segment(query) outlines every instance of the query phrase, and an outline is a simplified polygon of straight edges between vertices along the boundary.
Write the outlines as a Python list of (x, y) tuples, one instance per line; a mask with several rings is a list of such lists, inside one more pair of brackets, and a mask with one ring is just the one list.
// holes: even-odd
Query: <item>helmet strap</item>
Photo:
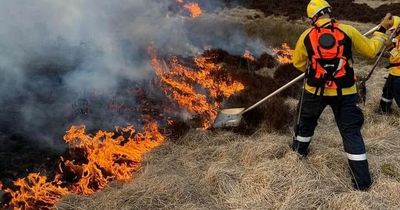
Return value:
[(312, 25), (316, 25), (315, 24), (321, 16), (326, 15), (324, 14), (328, 14), (330, 15), (332, 10), (330, 9), (332, 8), (328, 7), (320, 11), (311, 19), (312, 21)]

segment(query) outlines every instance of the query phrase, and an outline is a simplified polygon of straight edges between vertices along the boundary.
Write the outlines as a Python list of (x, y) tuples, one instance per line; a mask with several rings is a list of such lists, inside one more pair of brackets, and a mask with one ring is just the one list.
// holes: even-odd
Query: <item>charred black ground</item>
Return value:
[[(366, 4), (362, 4), (354, 3), (354, 0), (330, 0), (329, 2), (333, 8), (333, 16), (338, 19), (355, 21), (364, 22), (370, 22), (377, 23), (383, 18), (385, 14), (389, 12), (393, 14), (400, 14), (400, 3), (389, 3), (385, 5), (380, 6), (377, 8), (372, 8)], [(239, 3), (248, 8), (261, 10), (266, 16), (275, 15), (281, 15), (289, 17), (291, 19), (299, 19), (306, 17), (305, 9), (310, 0), (278, 0), (280, 1), (272, 0), (244, 0)], [(225, 0), (231, 3), (236, 1), (229, 0)]]

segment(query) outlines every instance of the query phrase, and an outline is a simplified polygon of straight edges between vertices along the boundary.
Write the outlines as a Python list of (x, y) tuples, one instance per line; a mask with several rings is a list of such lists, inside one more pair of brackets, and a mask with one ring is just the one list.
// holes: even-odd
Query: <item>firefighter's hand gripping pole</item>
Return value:
[(299, 76), (280, 88), (267, 96), (255, 104), (248, 108), (247, 109), (243, 108), (224, 109), (220, 111), (213, 125), (213, 128), (234, 127), (236, 127), (240, 124), (243, 114), (252, 110), (257, 107), (261, 104), (269, 99), (285, 90), (297, 82), (301, 80), (305, 77), (305, 73), (304, 73)]

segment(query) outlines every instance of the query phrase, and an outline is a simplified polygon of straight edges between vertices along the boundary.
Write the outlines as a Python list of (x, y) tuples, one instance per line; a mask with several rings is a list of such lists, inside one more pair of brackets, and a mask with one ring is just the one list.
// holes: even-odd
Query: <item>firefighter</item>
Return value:
[(312, 27), (305, 31), (300, 37), (296, 45), (293, 61), (294, 66), (301, 71), (306, 72), (306, 77), (303, 95), (300, 104), (298, 124), (296, 127), (292, 148), (304, 157), (307, 155), (309, 146), (320, 116), (324, 109), (328, 105), (332, 108), (336, 122), (343, 140), (344, 147), (348, 160), (355, 189), (362, 190), (368, 190), (372, 183), (367, 159), (365, 145), (360, 130), (364, 121), (363, 113), (357, 105), (357, 89), (355, 85), (355, 80), (352, 55), (353, 46), (362, 55), (368, 58), (373, 58), (380, 52), (388, 38), (385, 31), (393, 26), (393, 21), (390, 14), (386, 15), (381, 23), (381, 27), (376, 31), (371, 39), (368, 39), (352, 26), (337, 22), (330, 16), (332, 8), (325, 0), (311, 0), (307, 8), (307, 14), (312, 22)]
[(390, 113), (392, 104), (394, 99), (400, 108), (400, 30), (398, 30), (400, 23), (400, 17), (394, 17), (394, 25), (390, 30), (391, 32), (396, 31), (395, 38), (392, 40), (388, 40), (389, 44), (388, 43), (389, 49), (391, 48), (389, 60), (390, 64), (387, 68), (389, 69), (389, 75), (386, 79), (386, 82), (384, 86), (382, 95), (380, 103), (380, 111), (383, 113)]

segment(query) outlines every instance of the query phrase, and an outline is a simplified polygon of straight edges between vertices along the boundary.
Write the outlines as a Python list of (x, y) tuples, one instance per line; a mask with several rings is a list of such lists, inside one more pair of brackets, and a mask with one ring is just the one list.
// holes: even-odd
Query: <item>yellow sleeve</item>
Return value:
[(341, 24), (339, 27), (343, 32), (347, 34), (352, 41), (355, 49), (358, 52), (362, 55), (368, 58), (373, 58), (381, 51), (385, 41), (389, 38), (386, 34), (380, 32), (376, 32), (374, 33), (372, 38), (367, 38), (356, 29), (353, 27), (349, 25)]
[(396, 40), (400, 40), (400, 36), (398, 36), (394, 39), (396, 39), (395, 47), (390, 51), (390, 57), (389, 59), (390, 63), (400, 63), (400, 45), (396, 42), (399, 42)]
[(307, 51), (304, 42), (305, 38), (309, 33), (311, 29), (309, 29), (304, 32), (303, 33), (298, 40), (294, 51), (293, 60), (293, 65), (299, 70), (303, 72), (307, 69), (308, 57)]

